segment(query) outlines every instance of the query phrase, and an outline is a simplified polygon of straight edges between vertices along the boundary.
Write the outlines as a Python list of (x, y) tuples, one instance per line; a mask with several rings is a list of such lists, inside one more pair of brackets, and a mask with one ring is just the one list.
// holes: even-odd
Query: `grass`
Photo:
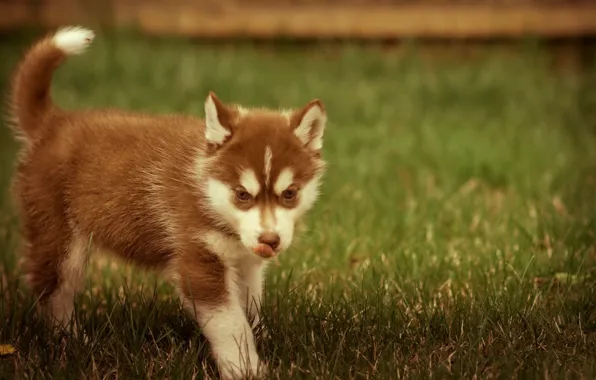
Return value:
[[(65, 108), (113, 106), (157, 112), (173, 111), (200, 114), (207, 91), (214, 90), (222, 99), (253, 105), (288, 107), (319, 97), (325, 102), (330, 116), (324, 151), (330, 165), (320, 200), (308, 219), (308, 230), (272, 269), (268, 278), (264, 319), (271, 338), (258, 338), (260, 354), (269, 363), (272, 378), (352, 379), (427, 378), (596, 378), (596, 125), (596, 65), (586, 59), (580, 71), (554, 70), (544, 47), (520, 45), (507, 53), (490, 48), (470, 59), (426, 60), (416, 47), (387, 52), (378, 47), (347, 46), (303, 50), (290, 46), (264, 48), (244, 43), (221, 46), (126, 35), (118, 38), (100, 36), (88, 54), (69, 61), (57, 74), (53, 89), (56, 101)], [(125, 378), (201, 378), (215, 373), (204, 338), (173, 296), (172, 288), (152, 274), (143, 274), (111, 259), (95, 258), (89, 273), (87, 286), (77, 302), (76, 316), (88, 339), (50, 334), (34, 313), (34, 300), (20, 279), (16, 218), (7, 193), (1, 206), (0, 233), (0, 342), (15, 345), (16, 354), (0, 358), (0, 378)], [(5, 127), (0, 130), (0, 182), (6, 190), (17, 150)], [(7, 38), (0, 47), (3, 89), (26, 39)]]

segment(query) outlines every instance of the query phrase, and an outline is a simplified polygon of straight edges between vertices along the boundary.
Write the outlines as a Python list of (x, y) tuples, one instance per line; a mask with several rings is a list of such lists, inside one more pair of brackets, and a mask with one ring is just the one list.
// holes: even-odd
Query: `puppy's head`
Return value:
[(287, 249), (293, 240), (295, 222), (312, 207), (318, 195), (318, 188), (325, 169), (325, 161), (320, 157), (326, 120), (326, 115), (323, 104), (318, 100), (313, 100), (300, 109), (281, 112), (262, 109), (246, 109), (240, 106), (224, 104), (211, 92), (205, 102), (205, 178), (205, 196), (210, 209), (223, 224), (235, 231), (244, 246), (250, 250), (264, 247), (274, 254)]

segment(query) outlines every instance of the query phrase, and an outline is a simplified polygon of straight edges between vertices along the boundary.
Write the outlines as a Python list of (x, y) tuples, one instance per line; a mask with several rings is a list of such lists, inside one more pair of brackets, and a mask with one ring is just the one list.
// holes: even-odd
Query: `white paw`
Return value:
[(95, 36), (93, 31), (77, 26), (69, 26), (61, 28), (57, 31), (53, 38), (54, 45), (68, 55), (73, 55), (82, 54), (92, 42)]

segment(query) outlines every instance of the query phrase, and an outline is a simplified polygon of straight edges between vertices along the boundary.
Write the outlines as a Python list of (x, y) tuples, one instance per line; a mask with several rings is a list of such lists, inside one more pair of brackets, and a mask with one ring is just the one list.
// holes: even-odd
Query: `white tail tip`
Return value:
[(77, 26), (67, 26), (59, 29), (53, 37), (53, 42), (55, 46), (67, 54), (70, 55), (82, 54), (92, 42), (95, 36), (92, 30)]

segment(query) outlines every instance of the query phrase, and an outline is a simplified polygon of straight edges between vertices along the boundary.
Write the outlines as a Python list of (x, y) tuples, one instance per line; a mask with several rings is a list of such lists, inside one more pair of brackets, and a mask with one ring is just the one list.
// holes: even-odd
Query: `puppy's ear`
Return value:
[(207, 144), (207, 149), (212, 152), (218, 149), (226, 143), (232, 135), (232, 129), (233, 111), (226, 105), (218, 99), (214, 92), (210, 92), (205, 102), (205, 123), (206, 127), (205, 132), (205, 136)]
[(301, 109), (294, 111), (290, 119), (290, 127), (293, 129), (294, 133), (307, 149), (318, 155), (319, 154), (323, 144), (323, 136), (326, 124), (327, 118), (323, 103), (319, 99), (314, 99)]

